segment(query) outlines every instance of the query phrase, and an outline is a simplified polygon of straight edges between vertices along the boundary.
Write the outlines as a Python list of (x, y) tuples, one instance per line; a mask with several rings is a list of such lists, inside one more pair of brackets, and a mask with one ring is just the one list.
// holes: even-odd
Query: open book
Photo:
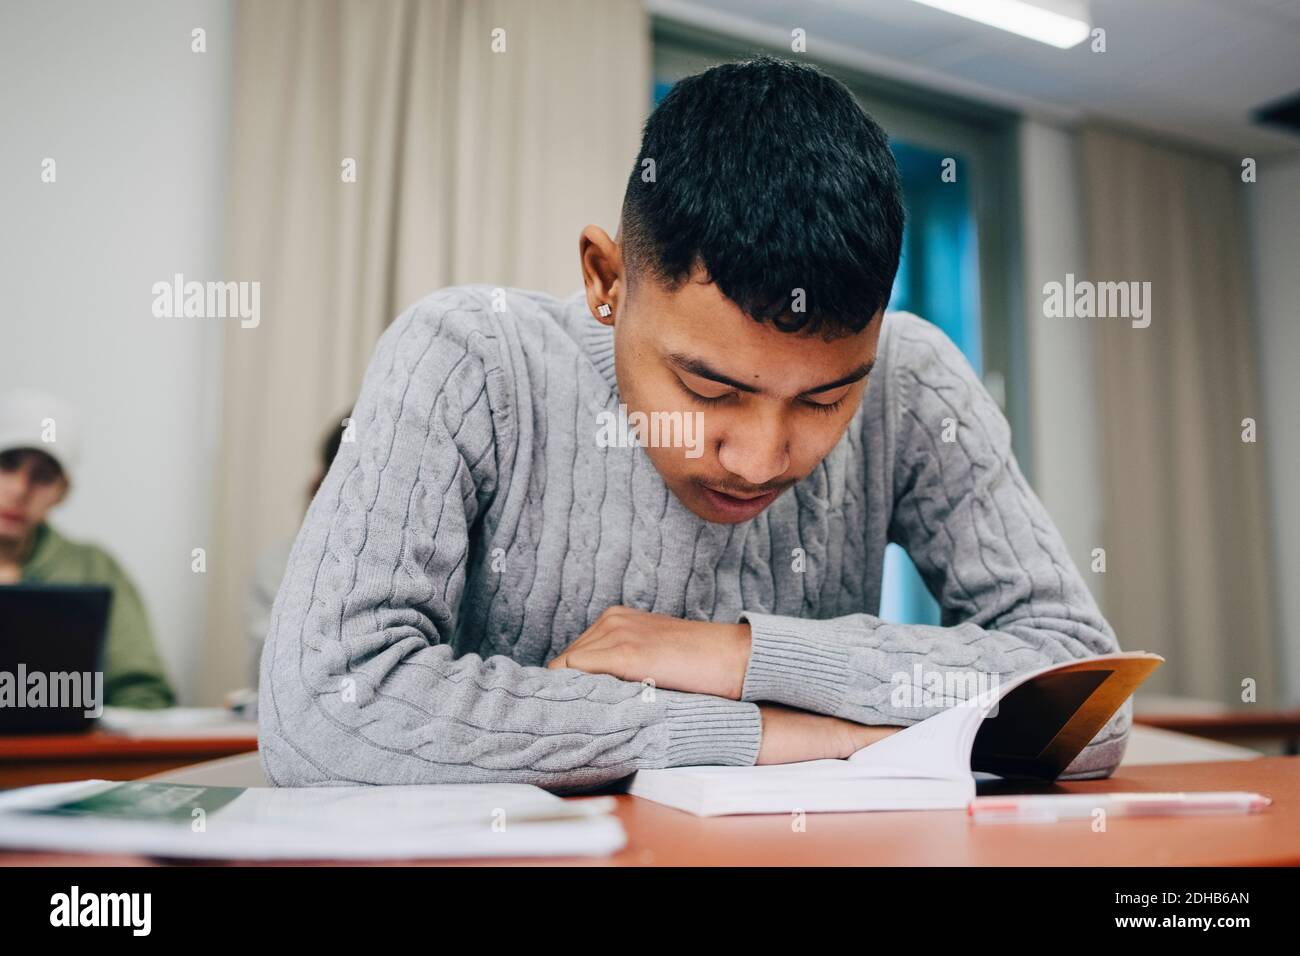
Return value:
[(0, 847), (187, 858), (245, 860), (362, 860), (490, 857), (608, 855), (622, 848), (627, 841), (619, 820), (611, 814), (613, 797), (566, 800), (534, 786), (522, 784), (466, 784), (281, 788), (214, 787), (143, 781), (123, 783), (89, 780), (30, 787), (0, 793)]
[(735, 814), (891, 810), (964, 809), (975, 796), (974, 772), (1047, 780), (1058, 777), (1164, 658), (1144, 651), (1103, 655), (1044, 667), (994, 686), (860, 750), (848, 758), (746, 767), (702, 766), (639, 771), (631, 778), (628, 793), (702, 816)]

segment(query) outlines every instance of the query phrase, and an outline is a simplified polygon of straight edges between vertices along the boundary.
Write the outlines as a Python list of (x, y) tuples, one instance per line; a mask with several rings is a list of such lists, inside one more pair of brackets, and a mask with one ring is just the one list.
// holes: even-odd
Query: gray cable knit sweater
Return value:
[[(1054, 662), (1118, 650), (1117, 642), (1011, 455), (1007, 423), (964, 358), (939, 329), (908, 313), (889, 313), (882, 331), (875, 370), (846, 435), (813, 472), (753, 520), (718, 526), (696, 517), (671, 494), (641, 447), (601, 447), (598, 413), (618, 407), (611, 330), (591, 317), (581, 292), (566, 299), (510, 288), (495, 304), (490, 286), (462, 286), (436, 291), (404, 312), (381, 337), (354, 410), (354, 441), (345, 440), (300, 529), (275, 605), (260, 669), (260, 753), (268, 779), (281, 786), (525, 781), (562, 793), (589, 789), (647, 767), (755, 763), (762, 733), (757, 701), (773, 701), (870, 724), (910, 725), (938, 710), (899, 703), (897, 688), (937, 672), (1011, 675)], [(753, 650), (739, 701), (686, 693), (544, 665), (615, 603), (694, 620), (749, 621)], [(943, 608), (943, 626), (897, 626), (878, 619), (884, 550), (891, 540), (905, 547)], [(1120, 760), (1132, 718), (1128, 703), (1067, 769), (1068, 776), (1106, 776)]]

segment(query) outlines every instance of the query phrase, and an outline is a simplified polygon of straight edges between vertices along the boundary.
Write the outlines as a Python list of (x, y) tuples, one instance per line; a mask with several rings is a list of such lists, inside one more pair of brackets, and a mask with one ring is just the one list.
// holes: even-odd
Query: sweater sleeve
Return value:
[(481, 646), (481, 636), (458, 633), (458, 615), (474, 536), (497, 488), (498, 461), (511, 459), (517, 429), (490, 317), (459, 300), (456, 290), (444, 290), (411, 307), (381, 336), (353, 413), (353, 426), (305, 517), (273, 608), (259, 686), (260, 753), (266, 775), (275, 785), (530, 783), (561, 793), (591, 789), (643, 769), (696, 764), (752, 765), (757, 759), (762, 722), (757, 704), (654, 688), (604, 675), (523, 665), (503, 655), (485, 657), (455, 650)]
[[(972, 690), (1048, 664), (1118, 651), (1118, 643), (1071, 560), (1061, 537), (1013, 459), (1007, 422), (964, 357), (938, 328), (908, 316), (900, 324), (884, 387), (892, 444), (893, 509), (888, 538), (905, 549), (942, 609), (941, 626), (891, 624), (865, 612), (822, 621), (747, 612), (741, 617), (751, 625), (752, 647), (741, 699), (775, 701), (868, 724), (907, 726), (943, 709), (925, 694), (942, 680), (950, 703)], [(1128, 700), (1064, 772), (1067, 778), (1108, 776), (1123, 755), (1133, 712)]]

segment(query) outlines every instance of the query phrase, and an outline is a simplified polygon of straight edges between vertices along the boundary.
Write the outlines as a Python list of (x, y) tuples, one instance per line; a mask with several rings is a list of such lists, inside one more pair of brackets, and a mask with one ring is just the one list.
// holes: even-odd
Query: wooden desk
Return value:
[(0, 789), (38, 784), (95, 778), (114, 780), (129, 780), (207, 760), (257, 750), (257, 739), (246, 737), (183, 737), (136, 738), (96, 730), (79, 734), (58, 734), (0, 737)]
[[(959, 866), (1257, 866), (1300, 865), (1300, 757), (1271, 757), (1256, 760), (1126, 767), (1107, 780), (1019, 788), (998, 781), (992, 791), (1097, 793), (1110, 791), (1255, 790), (1272, 797), (1274, 803), (1265, 813), (1247, 816), (1109, 820), (1107, 833), (1094, 833), (1088, 820), (1052, 824), (974, 825), (962, 811), (808, 814), (806, 833), (793, 833), (790, 818), (783, 815), (700, 818), (624, 794), (617, 797), (619, 815), (628, 834), (628, 847), (610, 858), (504, 861), (507, 865), (668, 866), (824, 866), (900, 865)], [(144, 858), (0, 852), (0, 865), (150, 865)], [(470, 865), (502, 865), (502, 861), (470, 861)]]
[(1300, 708), (1277, 711), (1237, 711), (1215, 714), (1134, 714), (1134, 723), (1232, 743), (1266, 740), (1281, 740), (1287, 754), (1300, 754)]

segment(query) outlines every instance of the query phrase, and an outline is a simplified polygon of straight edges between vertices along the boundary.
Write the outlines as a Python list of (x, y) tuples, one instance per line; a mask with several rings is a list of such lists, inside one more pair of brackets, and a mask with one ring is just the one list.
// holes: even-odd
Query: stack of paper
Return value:
[(520, 784), (299, 788), (207, 787), (161, 783), (90, 780), (17, 789), (0, 794), (0, 843), (1, 847), (207, 859), (314, 859), (353, 860), (608, 855), (627, 843), (621, 824), (611, 814), (613, 797), (566, 800), (533, 786)]

